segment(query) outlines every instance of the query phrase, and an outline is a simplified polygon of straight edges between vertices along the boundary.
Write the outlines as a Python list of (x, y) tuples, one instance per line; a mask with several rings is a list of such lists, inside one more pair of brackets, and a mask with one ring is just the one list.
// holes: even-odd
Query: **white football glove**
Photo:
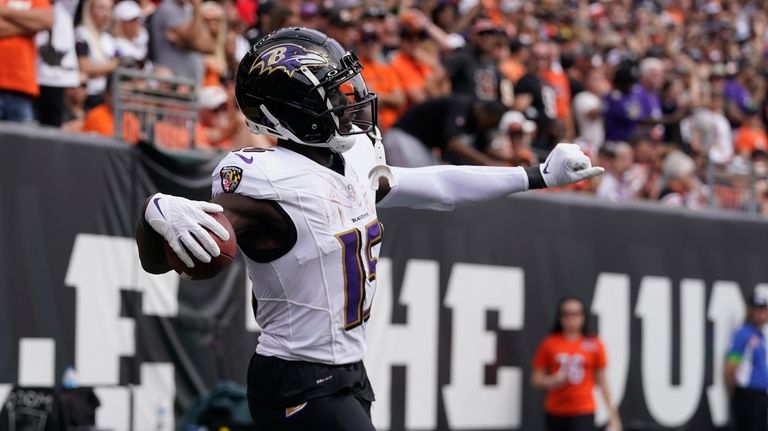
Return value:
[(549, 154), (544, 163), (538, 166), (547, 187), (555, 187), (574, 183), (589, 178), (600, 175), (604, 172), (604, 168), (600, 167), (592, 167), (590, 159), (582, 152), (577, 144), (559, 143)]
[(208, 229), (224, 241), (229, 239), (229, 232), (208, 213), (218, 213), (224, 211), (220, 205), (208, 202), (190, 200), (180, 197), (157, 193), (151, 197), (144, 216), (151, 227), (163, 237), (181, 260), (190, 268), (194, 267), (194, 262), (187, 253), (188, 249), (198, 260), (207, 263), (220, 254), (220, 248), (204, 228)]

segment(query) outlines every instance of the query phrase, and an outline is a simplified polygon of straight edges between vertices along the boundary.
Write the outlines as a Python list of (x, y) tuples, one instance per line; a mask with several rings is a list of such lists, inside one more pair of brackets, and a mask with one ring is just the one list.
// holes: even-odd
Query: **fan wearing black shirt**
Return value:
[(545, 70), (550, 66), (548, 48), (547, 44), (543, 42), (537, 42), (532, 46), (530, 57), (526, 65), (528, 70), (515, 85), (515, 95), (514, 110), (523, 112), (527, 118), (535, 122), (537, 126), (537, 134), (532, 144), (535, 150), (547, 152), (551, 148), (549, 132), (556, 113), (555, 108), (555, 96), (553, 90), (545, 85), (539, 75), (541, 71)]
[(448, 97), (435, 98), (414, 106), (404, 113), (383, 138), (389, 164), (404, 167), (416, 167), (433, 165), (448, 161), (457, 164), (466, 164), (496, 166), (510, 166), (505, 162), (491, 157), (484, 152), (490, 142), (488, 134), (497, 128), (500, 120), (506, 109), (500, 102), (476, 100), (466, 96), (453, 95)]
[(476, 98), (480, 100), (501, 100), (502, 75), (493, 56), (493, 51), (500, 45), (503, 34), (500, 28), (488, 20), (483, 19), (476, 22), (470, 32), (470, 43), (446, 58), (443, 62), (451, 81), (451, 87), (454, 94), (460, 94)]

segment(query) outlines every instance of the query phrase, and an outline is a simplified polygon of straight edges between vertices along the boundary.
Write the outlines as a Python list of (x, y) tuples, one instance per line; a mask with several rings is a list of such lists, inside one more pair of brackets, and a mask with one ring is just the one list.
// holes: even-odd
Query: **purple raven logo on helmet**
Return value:
[(259, 75), (265, 74), (270, 74), (278, 70), (282, 70), (291, 77), (301, 66), (325, 66), (329, 64), (328, 58), (316, 52), (310, 51), (299, 45), (291, 43), (284, 43), (272, 47), (256, 58), (249, 71), (250, 75), (255, 69), (259, 69)]

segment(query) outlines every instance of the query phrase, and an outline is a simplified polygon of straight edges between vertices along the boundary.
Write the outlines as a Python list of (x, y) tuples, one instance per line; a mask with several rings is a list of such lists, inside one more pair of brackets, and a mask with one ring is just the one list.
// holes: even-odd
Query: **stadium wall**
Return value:
[[(370, 342), (366, 363), (378, 398), (372, 414), (379, 430), (541, 430), (543, 393), (530, 388), (530, 365), (535, 349), (553, 322), (557, 300), (565, 294), (583, 298), (609, 354), (608, 376), (627, 430), (673, 429), (698, 431), (722, 428), (729, 422), (722, 373), (723, 357), (731, 331), (739, 324), (745, 311), (743, 296), (754, 287), (768, 289), (767, 223), (741, 214), (685, 212), (641, 204), (609, 205), (584, 197), (533, 193), (450, 212), (389, 210), (379, 213), (385, 227), (383, 255), (377, 266), (378, 289), (368, 327)], [(222, 379), (244, 383), (245, 371), (259, 331), (250, 310), (249, 289), (241, 261), (212, 281), (191, 282), (170, 274), (151, 276), (141, 270), (132, 234), (144, 197), (157, 190), (207, 200), (215, 159), (201, 156), (170, 157), (147, 147), (129, 147), (114, 141), (0, 124), (0, 314), (0, 401), (13, 386), (54, 386), (67, 366), (77, 367), (81, 385), (93, 386), (102, 403), (96, 418), (99, 427), (117, 430), (174, 429), (172, 419), (158, 425), (158, 411), (174, 408), (177, 421), (193, 399)]]

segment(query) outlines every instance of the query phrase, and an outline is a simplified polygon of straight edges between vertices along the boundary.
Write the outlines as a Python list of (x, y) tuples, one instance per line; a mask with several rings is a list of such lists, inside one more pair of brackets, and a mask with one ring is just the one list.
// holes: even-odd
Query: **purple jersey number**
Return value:
[[(366, 272), (362, 259), (362, 250), (364, 245), (362, 233), (356, 228), (336, 235), (342, 246), (343, 269), (345, 288), (345, 321), (344, 330), (350, 330), (358, 326), (370, 316), (370, 308), (364, 310), (366, 296), (365, 289)], [(372, 247), (381, 242), (382, 228), (377, 219), (366, 226), (366, 237), (365, 254), (367, 262), (368, 273), (367, 277), (369, 281), (375, 280), (377, 258), (372, 255)]]

